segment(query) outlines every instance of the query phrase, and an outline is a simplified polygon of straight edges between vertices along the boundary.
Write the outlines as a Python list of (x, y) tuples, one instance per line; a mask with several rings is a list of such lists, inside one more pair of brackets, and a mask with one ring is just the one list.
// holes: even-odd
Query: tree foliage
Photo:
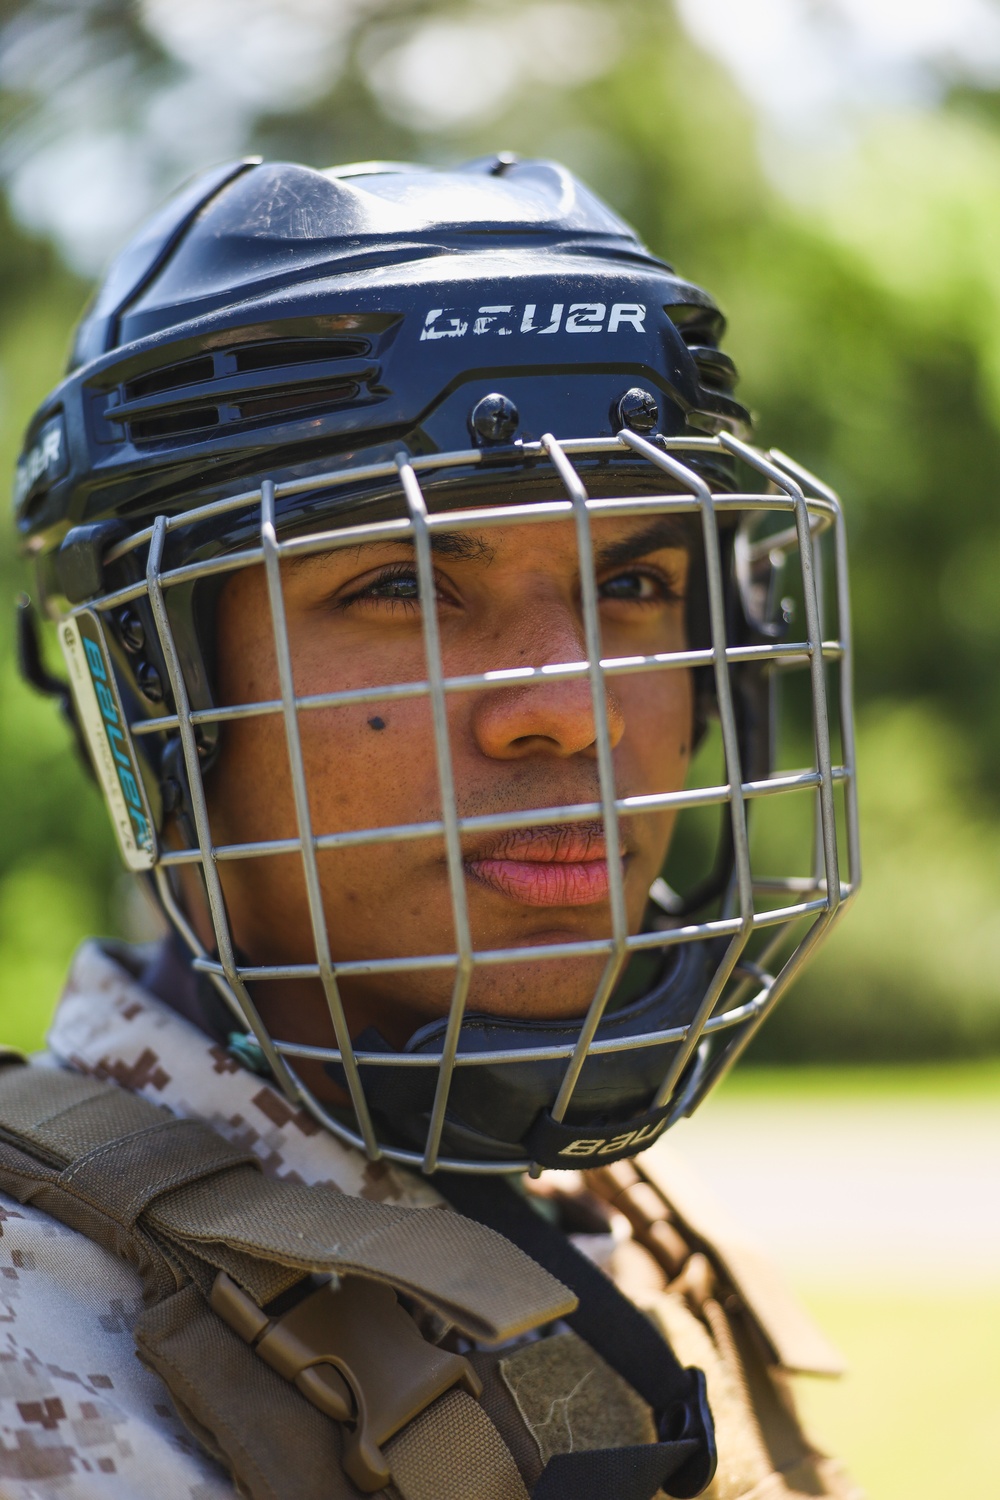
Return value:
[[(713, 292), (730, 317), (729, 345), (744, 373), (743, 391), (760, 417), (759, 437), (791, 452), (842, 490), (851, 520), (867, 885), (853, 915), (760, 1038), (758, 1057), (850, 1059), (959, 1055), (1000, 1047), (1000, 842), (994, 762), (1000, 719), (995, 667), (1000, 636), (1000, 510), (994, 498), (1000, 453), (1000, 274), (996, 197), (983, 188), (1000, 176), (1000, 103), (982, 91), (959, 90), (939, 108), (873, 121), (857, 148), (829, 161), (808, 202), (796, 205), (771, 185), (759, 165), (753, 116), (726, 74), (696, 49), (661, 0), (511, 1), (501, 12), (472, 0), (290, 7), (299, 18), (339, 12), (325, 74), (279, 96), (266, 82), (242, 100), (232, 76), (210, 66), (178, 22), (198, 8), (178, 0), (170, 25), (160, 4), (31, 0), (6, 7), (0, 54), (22, 62), (5, 66), (0, 164), (21, 219), (45, 219), (29, 184), (80, 138), (134, 141), (146, 152), (134, 215), (198, 156), (172, 109), (212, 91), (237, 99), (227, 126), (235, 147), (313, 162), (380, 157), (452, 161), (501, 147), (564, 159), (635, 223), (653, 248)], [(71, 944), (87, 929), (122, 926), (121, 886), (102, 810), (51, 710), (16, 682), (8, 609), (0, 617), (0, 1014), (11, 1040), (37, 1039)], [(0, 353), (3, 467), (10, 473), (20, 429), (37, 399), (57, 378), (70, 322), (87, 290), (45, 239), (17, 224), (6, 207), (0, 231)], [(472, 58), (494, 93), (485, 111), (456, 113), (462, 57)], [(76, 40), (58, 68), (33, 74), (22, 59), (45, 30)], [(0, 556), (0, 587), (8, 599), (25, 579), (9, 536)], [(203, 24), (227, 10), (226, 0), (202, 0)], [(78, 102), (70, 119), (60, 87)], [(479, 57), (493, 35), (495, 56)]]

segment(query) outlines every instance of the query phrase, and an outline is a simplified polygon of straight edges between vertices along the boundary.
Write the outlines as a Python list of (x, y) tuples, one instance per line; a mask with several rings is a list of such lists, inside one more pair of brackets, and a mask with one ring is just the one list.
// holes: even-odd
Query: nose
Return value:
[[(484, 692), (475, 699), (472, 716), (473, 735), (480, 750), (490, 758), (505, 760), (524, 759), (538, 754), (561, 758), (596, 754), (596, 727), (593, 696), (589, 674), (569, 679), (542, 681)], [(521, 617), (519, 630), (502, 632), (507, 658), (503, 665), (528, 664), (535, 667), (580, 662), (587, 658), (582, 624), (571, 608), (561, 605)], [(612, 749), (621, 741), (625, 726), (621, 703), (605, 682), (602, 688)], [(517, 662), (510, 661), (509, 646), (516, 647)]]

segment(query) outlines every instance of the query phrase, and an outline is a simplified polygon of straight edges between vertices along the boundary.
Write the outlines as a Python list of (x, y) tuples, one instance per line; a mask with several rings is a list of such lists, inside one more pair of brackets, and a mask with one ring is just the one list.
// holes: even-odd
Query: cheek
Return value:
[[(690, 672), (678, 670), (636, 675), (628, 680), (628, 693), (623, 702), (626, 734), (619, 748), (622, 786), (631, 796), (680, 791), (685, 785), (690, 760), (693, 723), (693, 685)], [(662, 869), (673, 835), (678, 813), (674, 810), (647, 814), (631, 821), (637, 840), (636, 878), (629, 889), (629, 909), (633, 930), (639, 930), (649, 881)]]
[[(693, 684), (689, 671), (666, 670), (653, 674), (636, 674), (624, 680), (625, 687), (616, 690), (621, 698), (626, 729), (625, 737), (631, 760), (649, 769), (654, 779), (648, 790), (672, 790), (679, 774), (682, 778), (690, 757), (693, 722)], [(662, 784), (666, 775), (671, 785)]]
[(417, 701), (383, 700), (344, 709), (301, 713), (299, 721), (304, 765), (315, 832), (329, 832), (418, 821), (437, 816), (437, 776), (429, 705)]
[(226, 706), (272, 699), (280, 696), (269, 603), (262, 569), (255, 568), (234, 575), (227, 583), (219, 599), (216, 622), (217, 640), (216, 678), (219, 701)]
[[(429, 762), (433, 771), (433, 740), (428, 706), (418, 701), (383, 700), (342, 708), (299, 711), (298, 727), (314, 832), (319, 834), (413, 820), (413, 803), (421, 796), (422, 768)], [(295, 837), (297, 824), (284, 719), (281, 713), (232, 722), (224, 730), (218, 761), (206, 785), (218, 841), (235, 842)], [(220, 651), (216, 665), (219, 702), (228, 705), (279, 699), (280, 692), (266, 584), (260, 569), (233, 576), (219, 600), (218, 636), (230, 649)], [(370, 653), (342, 648), (332, 651), (328, 633), (318, 628), (315, 618), (302, 619), (289, 609), (289, 626), (295, 666), (295, 689), (300, 696), (365, 687), (380, 680), (403, 681), (422, 677), (422, 670), (405, 671), (406, 663), (373, 661)]]
[(218, 760), (206, 780), (206, 791), (214, 836), (218, 842), (231, 843), (292, 836), (295, 832), (294, 809), (291, 792), (284, 728), (280, 716), (270, 715), (256, 720), (247, 719), (225, 726)]

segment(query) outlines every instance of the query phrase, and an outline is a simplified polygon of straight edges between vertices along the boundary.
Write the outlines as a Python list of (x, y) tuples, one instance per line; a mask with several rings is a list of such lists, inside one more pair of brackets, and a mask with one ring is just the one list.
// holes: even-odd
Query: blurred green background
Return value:
[[(152, 0), (137, 6), (102, 0), (7, 0), (0, 38), (0, 172), (7, 190), (0, 245), (1, 471), (10, 472), (25, 417), (60, 372), (69, 329), (98, 267), (135, 222), (189, 170), (249, 150), (324, 163), (374, 157), (452, 161), (501, 147), (565, 159), (634, 222), (657, 252), (713, 292), (730, 318), (729, 341), (764, 443), (775, 442), (829, 480), (846, 497), (852, 543), (866, 872), (864, 898), (755, 1045), (755, 1061), (878, 1061), (973, 1056), (1000, 1051), (1000, 784), (994, 768), (1000, 716), (995, 667), (1000, 638), (1000, 516), (994, 482), (1000, 439), (1000, 14), (988, 0), (941, 7), (761, 0), (752, 17), (735, 1), (587, 0), (507, 0), (504, 6), (439, 0)], [(120, 928), (128, 915), (104, 817), (50, 708), (17, 684), (7, 610), (0, 613), (0, 765), (6, 806), (0, 824), (0, 1009), (9, 1041), (36, 1041), (69, 952), (84, 930)], [(9, 539), (0, 559), (6, 598), (23, 580)]]
[[(786, 449), (842, 491), (851, 528), (866, 888), (850, 916), (756, 1042), (749, 1064), (919, 1065), (1000, 1055), (1000, 782), (994, 766), (1000, 731), (1000, 518), (995, 479), (1000, 458), (1000, 6), (989, 0), (565, 0), (81, 0), (6, 0), (0, 9), (0, 471), (11, 472), (23, 423), (62, 369), (68, 333), (96, 273), (131, 227), (187, 173), (246, 151), (326, 163), (375, 157), (449, 162), (502, 148), (563, 159), (636, 224), (654, 249), (714, 294), (730, 318), (727, 346), (743, 371), (742, 392), (759, 417), (759, 441)], [(104, 813), (52, 709), (18, 683), (7, 605), (0, 614), (0, 1018), (4, 1043), (38, 1045), (70, 952), (83, 933), (141, 926), (123, 884)], [(945, 1493), (945, 1472), (878, 1458), (872, 1370), (892, 1386), (893, 1409), (931, 1410), (927, 1386), (907, 1388), (920, 1350), (936, 1346), (960, 1370), (974, 1363), (979, 1317), (920, 1328), (920, 1302), (860, 1302), (849, 1298), (837, 1316), (862, 1372), (862, 1394), (836, 1431), (886, 1497)], [(27, 585), (9, 533), (0, 551), (0, 599)], [(984, 1423), (964, 1446), (971, 1492)], [(956, 1393), (955, 1412), (981, 1408)]]

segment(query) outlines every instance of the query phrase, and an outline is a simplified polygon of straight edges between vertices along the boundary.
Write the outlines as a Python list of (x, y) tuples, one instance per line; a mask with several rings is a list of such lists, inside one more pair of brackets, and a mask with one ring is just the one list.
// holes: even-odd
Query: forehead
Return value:
[[(578, 565), (578, 538), (574, 517), (542, 516), (532, 521), (529, 510), (522, 519), (513, 516), (498, 525), (484, 525), (481, 513), (464, 524), (460, 511), (454, 515), (454, 525), (431, 531), (431, 549), (438, 559), (486, 568), (547, 564), (559, 568)], [(597, 568), (628, 562), (661, 549), (689, 550), (690, 529), (687, 518), (650, 512), (642, 515), (593, 517), (590, 524), (591, 544)], [(328, 567), (331, 559), (344, 565), (413, 549), (412, 538), (405, 535), (356, 541), (344, 546), (287, 560), (289, 569), (295, 576), (302, 576), (312, 569)]]

